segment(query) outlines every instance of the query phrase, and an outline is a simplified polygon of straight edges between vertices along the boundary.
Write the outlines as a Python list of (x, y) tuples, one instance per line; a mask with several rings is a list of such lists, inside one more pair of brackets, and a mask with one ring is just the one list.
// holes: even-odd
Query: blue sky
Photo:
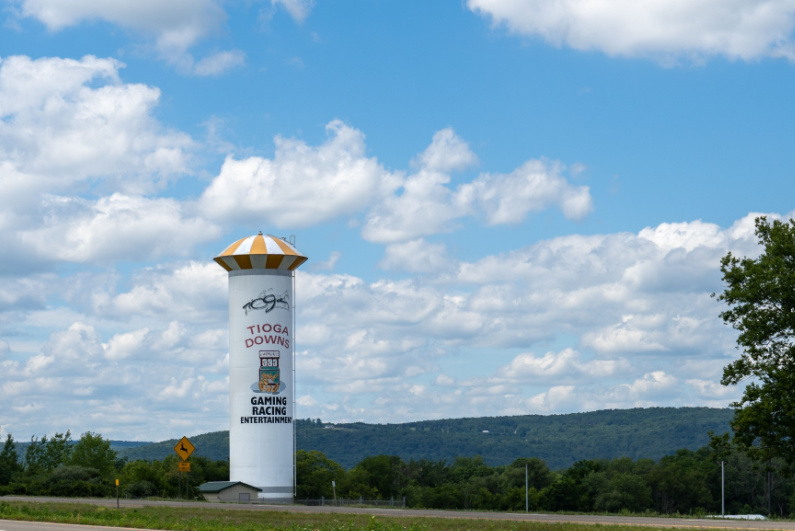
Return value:
[(736, 356), (733, 332), (718, 320), (719, 258), (727, 253), (757, 254), (752, 221), (758, 214), (787, 218), (793, 213), (795, 1), (694, 0), (685, 4), (543, 0), (470, 0), (462, 2), (141, 0), (106, 3), (57, 0), (5, 0), (0, 48), (0, 347), (0, 428), (20, 439), (62, 431), (95, 431), (114, 439), (158, 440), (228, 428), (226, 275), (211, 259), (233, 241), (258, 232), (296, 236), (296, 246), (311, 259), (297, 274), (297, 417), (335, 421), (400, 422), (432, 418), (566, 412), (650, 406), (727, 406), (742, 390), (719, 386), (722, 367)]

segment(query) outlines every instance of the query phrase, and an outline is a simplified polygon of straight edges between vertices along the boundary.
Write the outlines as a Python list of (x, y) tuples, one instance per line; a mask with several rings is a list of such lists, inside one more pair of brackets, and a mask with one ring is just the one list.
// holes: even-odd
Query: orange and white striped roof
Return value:
[(294, 270), (308, 259), (304, 256), (285, 240), (271, 235), (264, 235), (260, 231), (259, 234), (240, 239), (229, 246), (213, 259), (227, 271), (253, 269), (263, 269)]

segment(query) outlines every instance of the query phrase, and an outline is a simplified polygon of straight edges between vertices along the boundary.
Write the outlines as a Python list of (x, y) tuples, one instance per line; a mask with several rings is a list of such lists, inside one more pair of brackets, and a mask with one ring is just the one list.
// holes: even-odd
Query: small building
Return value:
[(214, 482), (207, 482), (197, 488), (203, 495), (206, 500), (210, 502), (225, 502), (248, 503), (258, 500), (258, 495), (261, 489), (241, 482), (225, 481), (218, 481)]

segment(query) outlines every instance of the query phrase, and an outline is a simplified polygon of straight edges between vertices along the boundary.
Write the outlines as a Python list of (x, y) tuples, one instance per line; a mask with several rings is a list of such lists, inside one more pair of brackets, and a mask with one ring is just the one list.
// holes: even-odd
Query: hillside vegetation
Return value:
[[(491, 466), (506, 465), (521, 457), (536, 457), (544, 460), (552, 470), (565, 469), (577, 461), (587, 459), (642, 458), (655, 460), (681, 449), (695, 450), (709, 443), (709, 431), (721, 434), (728, 431), (733, 410), (705, 408), (639, 408), (626, 410), (610, 410), (550, 416), (535, 415), (434, 420), (399, 424), (369, 424), (363, 423), (333, 424), (309, 419), (296, 421), (298, 449), (320, 452), (349, 470), (365, 457), (382, 454), (398, 456), (403, 459), (444, 461), (451, 463), (458, 457), (482, 456), (485, 463)], [(228, 458), (229, 444), (227, 431), (188, 436), (196, 448), (195, 455), (215, 460)], [(159, 460), (173, 453), (177, 438), (162, 442), (134, 447), (118, 448), (119, 455), (131, 459)]]

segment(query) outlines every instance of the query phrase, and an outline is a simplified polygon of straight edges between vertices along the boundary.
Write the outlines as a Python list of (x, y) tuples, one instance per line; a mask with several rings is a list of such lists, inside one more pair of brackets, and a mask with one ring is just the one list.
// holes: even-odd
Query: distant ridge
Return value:
[[(456, 457), (481, 455), (489, 466), (508, 464), (520, 457), (537, 457), (545, 460), (551, 469), (565, 469), (578, 460), (621, 457), (658, 459), (681, 449), (695, 450), (709, 443), (709, 430), (719, 434), (729, 431), (733, 410), (708, 408), (637, 408), (624, 410), (608, 410), (558, 415), (533, 415), (432, 420), (399, 424), (325, 423), (318, 420), (300, 420), (296, 421), (298, 449), (317, 450), (349, 470), (365, 457), (381, 454), (396, 455), (405, 460), (414, 459), (443, 460), (451, 464)], [(227, 430), (189, 437), (197, 449), (194, 455), (227, 460), (229, 444)], [(173, 453), (176, 438), (159, 443), (119, 449), (120, 455), (131, 459), (161, 459)]]

